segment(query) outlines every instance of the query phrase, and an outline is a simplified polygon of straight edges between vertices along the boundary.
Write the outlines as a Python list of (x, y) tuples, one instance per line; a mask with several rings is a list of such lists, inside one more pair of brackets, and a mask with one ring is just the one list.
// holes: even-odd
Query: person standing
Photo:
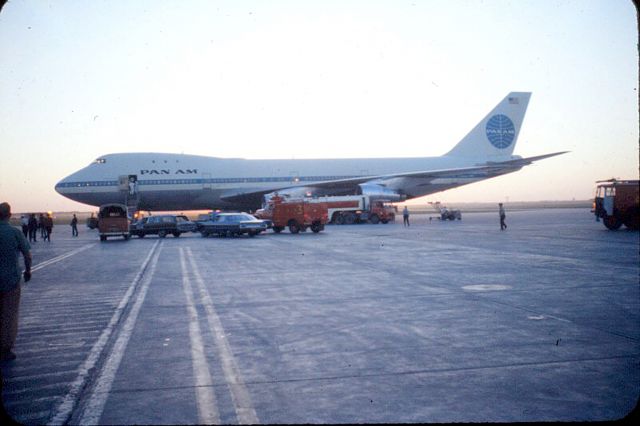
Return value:
[(50, 242), (50, 236), (52, 232), (53, 224), (52, 214), (48, 214), (44, 216), (43, 221), (44, 228), (45, 232), (44, 236), (45, 240)]
[[(31, 279), (31, 262), (30, 245), (20, 231), (10, 225), (11, 210), (9, 203), (3, 202), (0, 206), (0, 361), (5, 362), (17, 358), (12, 350), (17, 336), (18, 324), (18, 316), (21, 288), (21, 279), (23, 275), (25, 283)], [(20, 251), (23, 256), (25, 267), (24, 275), (19, 269), (18, 255)]]
[(37, 242), (36, 237), (37, 236), (38, 222), (34, 213), (33, 212), (30, 216), (28, 223), (28, 228), (29, 242), (34, 241), (32, 242)]
[(499, 203), (499, 210), (500, 224), (501, 230), (505, 230), (507, 227), (506, 223), (505, 222), (506, 214), (505, 210), (503, 206), (503, 203)]
[(23, 234), (26, 239), (28, 236), (28, 229), (29, 220), (28, 216), (26, 214), (22, 214), (21, 217), (21, 225)]
[(46, 240), (45, 235), (46, 230), (45, 225), (45, 219), (43, 214), (41, 212), (38, 217), (38, 228), (40, 231), (40, 235), (43, 240)]
[(403, 226), (410, 226), (409, 221), (409, 211), (406, 205), (405, 204), (403, 211)]
[(75, 213), (74, 215), (73, 213), (73, 217), (70, 224), (72, 228), (72, 237), (77, 237), (78, 235), (78, 231), (77, 226), (78, 220)]

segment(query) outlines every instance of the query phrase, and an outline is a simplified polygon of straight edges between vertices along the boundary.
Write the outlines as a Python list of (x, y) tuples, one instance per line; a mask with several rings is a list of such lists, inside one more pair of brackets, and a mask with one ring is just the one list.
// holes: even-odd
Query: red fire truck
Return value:
[(309, 228), (315, 233), (322, 231), (328, 219), (327, 203), (316, 199), (298, 199), (284, 200), (281, 196), (275, 195), (266, 203), (265, 208), (257, 211), (254, 216), (260, 219), (272, 221), (272, 228), (274, 232), (279, 233), (287, 226), (292, 234), (296, 234)]
[(364, 223), (369, 222), (373, 224), (381, 223), (385, 224), (391, 221), (395, 221), (396, 209), (388, 200), (378, 199), (374, 199), (365, 195), (353, 195), (351, 196), (338, 196), (322, 197), (318, 199), (327, 203), (329, 217), (332, 223), (341, 225), (345, 224)]
[(596, 217), (596, 220), (602, 219), (605, 226), (611, 230), (617, 230), (623, 223), (627, 228), (637, 230), (640, 226), (640, 188), (638, 180), (621, 180), (611, 179), (609, 180), (596, 182), (598, 184), (592, 210)]

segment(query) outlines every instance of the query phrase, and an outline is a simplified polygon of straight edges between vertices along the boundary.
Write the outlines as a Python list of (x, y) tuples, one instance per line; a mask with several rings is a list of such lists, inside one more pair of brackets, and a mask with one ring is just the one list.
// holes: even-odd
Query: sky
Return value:
[(418, 201), (475, 202), (591, 199), (596, 181), (612, 177), (638, 179), (638, 37), (635, 7), (630, 0), (550, 0), (269, 1), (14, 1), (5, 4), (0, 16), (0, 201), (9, 201), (14, 212), (41, 211), (86, 211), (94, 208), (68, 200), (55, 192), (55, 183), (108, 152), (165, 152), (252, 159), (299, 158), (419, 157), (444, 155), (510, 91), (530, 91), (532, 96), (514, 154), (525, 157), (566, 150), (568, 154), (538, 162), (515, 173), (422, 198)]

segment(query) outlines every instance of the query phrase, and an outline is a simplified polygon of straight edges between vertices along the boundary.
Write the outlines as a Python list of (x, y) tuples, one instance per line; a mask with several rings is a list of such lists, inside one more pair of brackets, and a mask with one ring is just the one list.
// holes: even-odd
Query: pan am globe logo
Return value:
[(491, 117), (486, 124), (486, 135), (492, 145), (499, 149), (505, 149), (511, 145), (515, 137), (515, 128), (510, 118), (505, 115), (498, 114)]

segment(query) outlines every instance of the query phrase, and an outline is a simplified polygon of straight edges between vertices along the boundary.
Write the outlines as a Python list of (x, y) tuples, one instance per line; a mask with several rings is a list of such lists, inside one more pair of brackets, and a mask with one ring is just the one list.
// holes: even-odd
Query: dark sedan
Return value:
[(216, 235), (226, 237), (238, 236), (242, 234), (248, 234), (251, 238), (268, 229), (265, 221), (257, 219), (249, 214), (245, 213), (218, 213), (212, 220), (201, 222), (199, 228), (202, 236), (206, 237), (212, 235)]
[(167, 234), (171, 234), (175, 237), (179, 237), (182, 233), (189, 232), (195, 232), (197, 227), (195, 223), (188, 220), (187, 216), (181, 215), (160, 215), (156, 216), (151, 216), (143, 218), (136, 222), (130, 225), (130, 230), (131, 234), (142, 238), (146, 235), (157, 234), (160, 238), (164, 238)]

